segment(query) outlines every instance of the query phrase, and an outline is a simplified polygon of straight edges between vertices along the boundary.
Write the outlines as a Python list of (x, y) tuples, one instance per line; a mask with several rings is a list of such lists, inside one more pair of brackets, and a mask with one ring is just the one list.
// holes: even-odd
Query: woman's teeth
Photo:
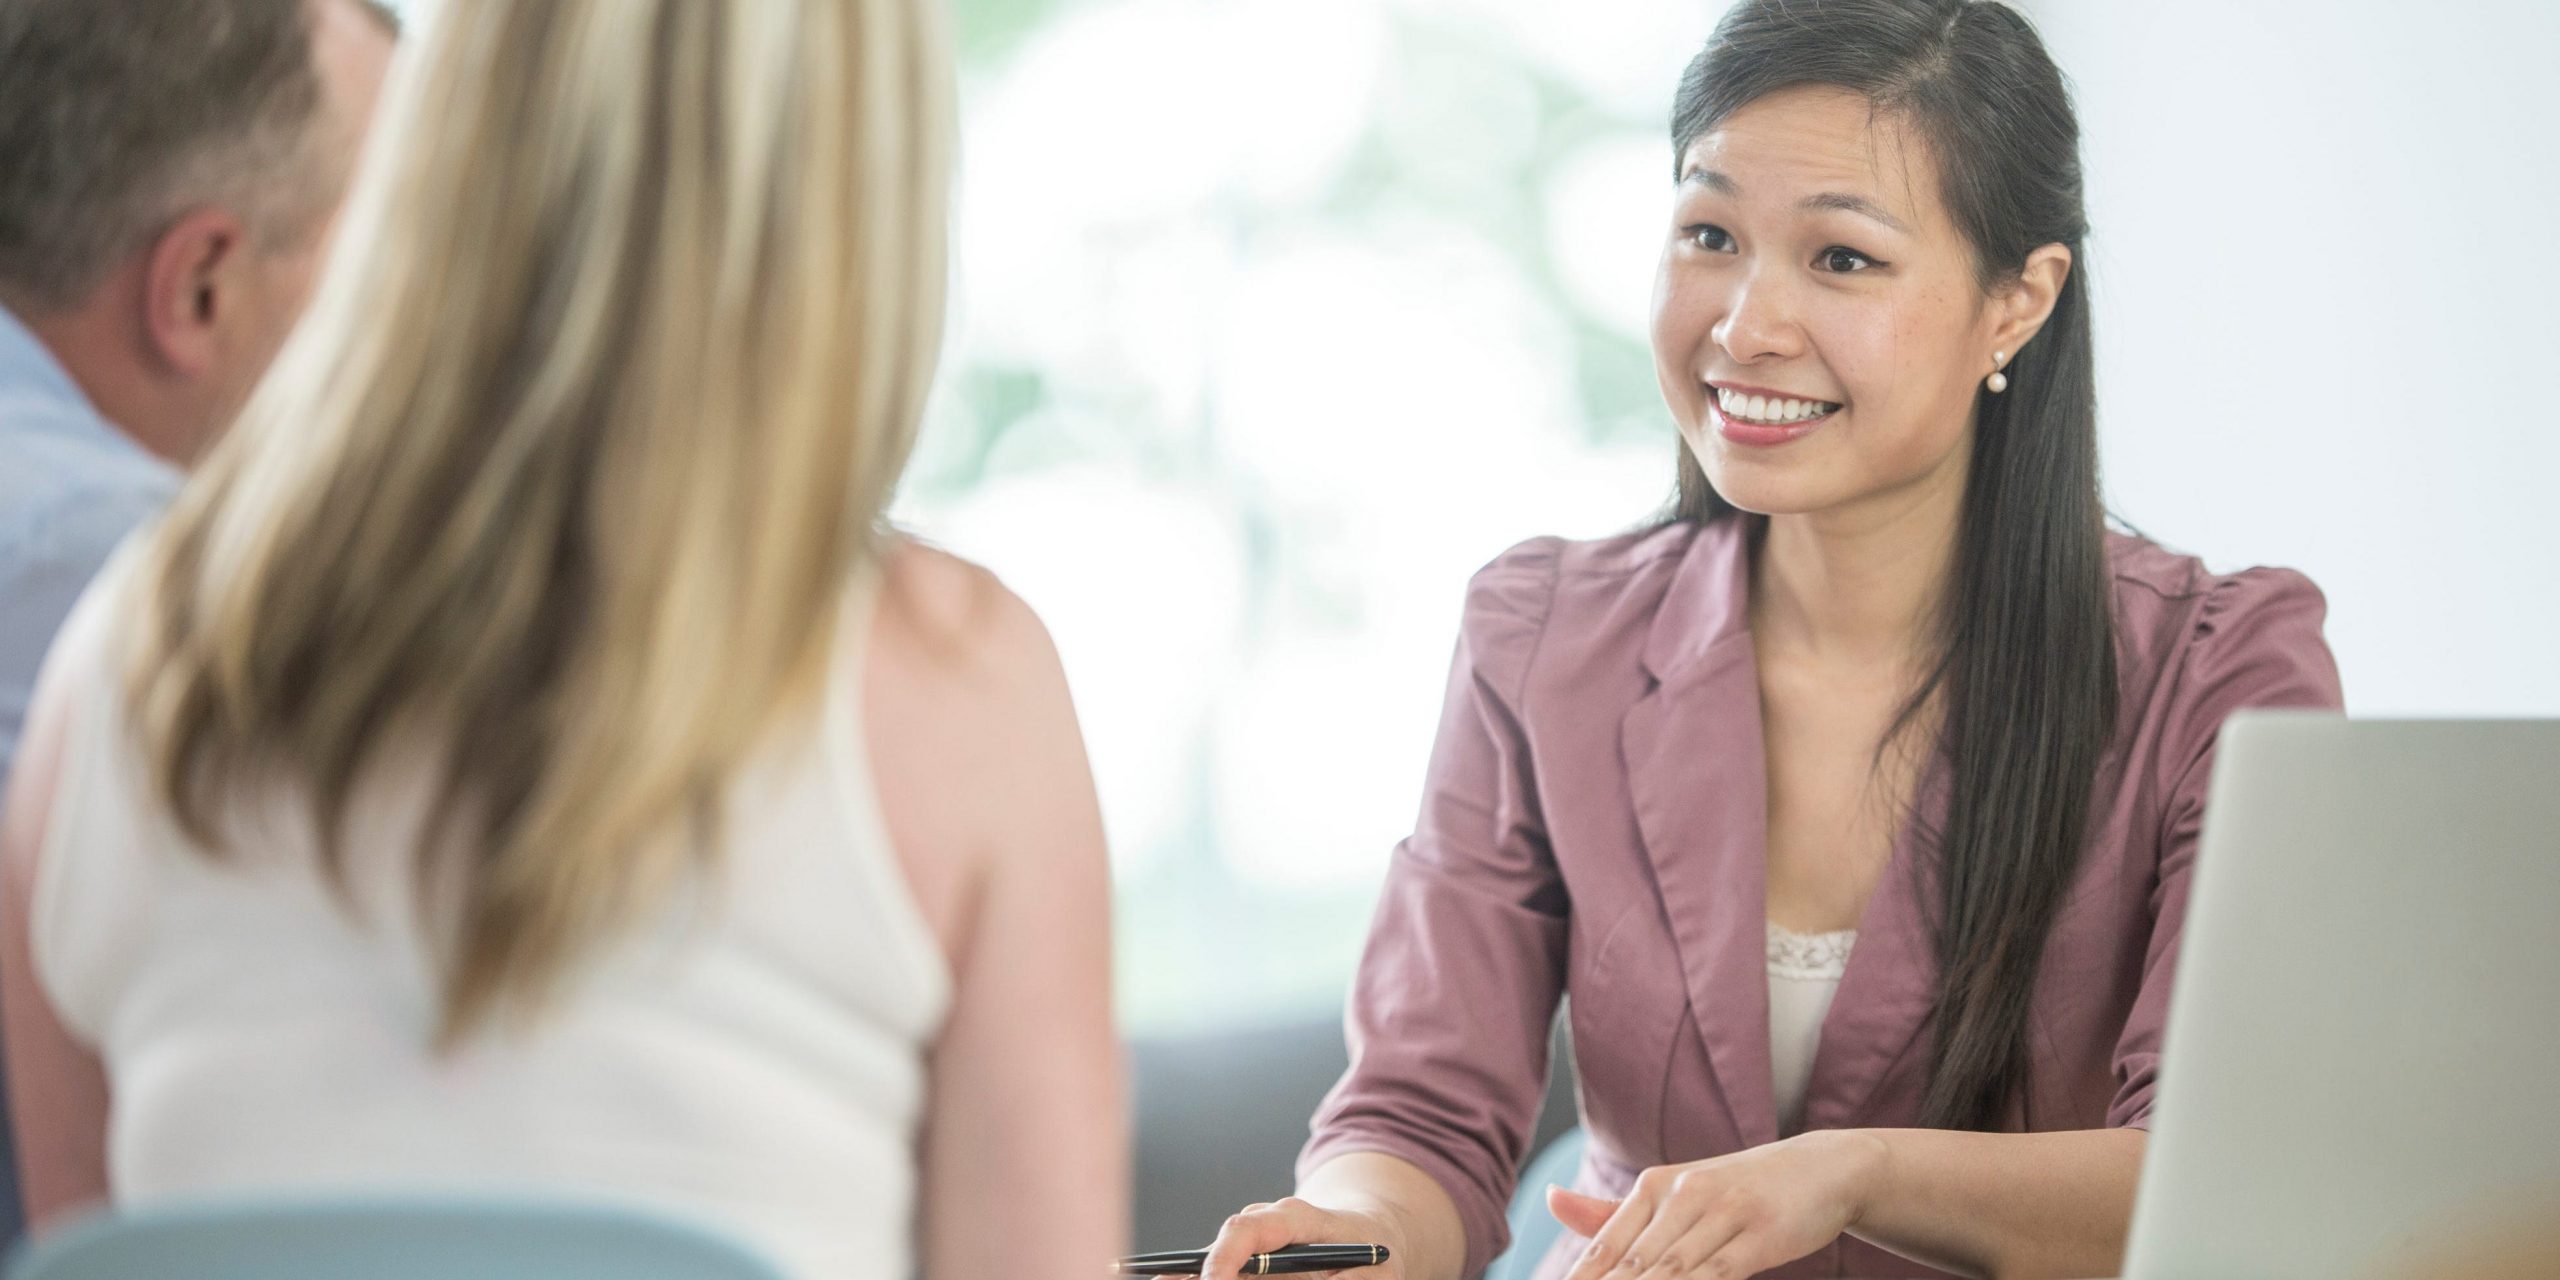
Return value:
[(1715, 394), (1719, 405), (1729, 417), (1761, 425), (1783, 425), (1822, 416), (1836, 410), (1841, 406), (1828, 402), (1740, 394), (1717, 387)]

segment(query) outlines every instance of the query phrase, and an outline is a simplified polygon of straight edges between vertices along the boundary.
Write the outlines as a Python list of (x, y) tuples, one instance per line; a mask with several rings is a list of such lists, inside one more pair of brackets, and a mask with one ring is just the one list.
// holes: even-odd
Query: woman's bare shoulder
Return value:
[(874, 779), (891, 840), (921, 907), (955, 958), (966, 938), (969, 909), (981, 885), (1026, 847), (1016, 827), (1060, 788), (1090, 787), (1086, 763), (1056, 649), (1032, 608), (983, 566), (913, 540), (902, 539), (886, 555), (864, 674), (864, 725)]
[(912, 538), (901, 537), (892, 542), (883, 560), (874, 644), (883, 658), (904, 668), (915, 678), (977, 686), (994, 695), (1015, 681), (1054, 665), (1054, 649), (1035, 612), (991, 571), (964, 558)]

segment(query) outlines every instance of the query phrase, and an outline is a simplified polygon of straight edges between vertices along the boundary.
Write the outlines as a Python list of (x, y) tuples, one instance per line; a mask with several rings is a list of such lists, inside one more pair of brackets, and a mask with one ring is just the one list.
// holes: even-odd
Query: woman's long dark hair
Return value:
[[(1923, 1125), (1965, 1129), (1998, 1128), (2027, 1085), (2030, 997), (2050, 929), (2080, 858), (2096, 778), (2112, 739), (2117, 698), (2095, 428), (2094, 366), (2077, 123), (2062, 77), (2026, 20), (2002, 4), (1962, 0), (1742, 0), (1684, 74), (1671, 120), (1675, 158), (1735, 110), (1778, 89), (1819, 84), (1856, 92), (1927, 140), (1951, 218), (1968, 238), (1985, 292), (2016, 278), (2033, 248), (2063, 244), (2073, 263), (2048, 322), (2007, 367), (2007, 393), (1977, 392), (1976, 427), (1954, 565), (1939, 608), (1940, 653), (1894, 726), (1897, 736), (1936, 698), (1951, 787), (1937, 850), (1936, 954), (1942, 969)], [(1737, 518), (1684, 447), (1674, 521)]]

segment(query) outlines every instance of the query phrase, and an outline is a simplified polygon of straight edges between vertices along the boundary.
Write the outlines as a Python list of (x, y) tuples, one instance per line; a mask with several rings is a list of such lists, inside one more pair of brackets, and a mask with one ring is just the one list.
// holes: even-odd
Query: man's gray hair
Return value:
[[(190, 208), (219, 203), (239, 214), (264, 249), (288, 247), (317, 230), (346, 178), (328, 167), (320, 141), (323, 91), (313, 54), (313, 0), (0, 0), (0, 290), (37, 307), (70, 307), (85, 299), (109, 272)], [(390, 12), (369, 3), (375, 17), (389, 25)]]

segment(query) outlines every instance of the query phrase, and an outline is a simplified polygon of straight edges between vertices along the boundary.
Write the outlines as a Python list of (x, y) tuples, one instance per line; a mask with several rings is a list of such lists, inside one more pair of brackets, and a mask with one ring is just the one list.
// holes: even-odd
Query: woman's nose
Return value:
[(1784, 285), (1756, 271), (1736, 278), (1719, 320), (1711, 327), (1711, 338), (1736, 363), (1752, 363), (1763, 359), (1791, 357), (1803, 353), (1803, 333)]

